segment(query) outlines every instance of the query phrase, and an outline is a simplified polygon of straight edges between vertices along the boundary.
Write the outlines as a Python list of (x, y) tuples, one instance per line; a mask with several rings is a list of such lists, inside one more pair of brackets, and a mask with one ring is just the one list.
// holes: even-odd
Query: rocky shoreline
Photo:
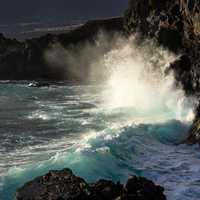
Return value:
[(71, 31), (57, 35), (49, 34), (36, 38), (28, 39), (23, 42), (18, 41), (15, 39), (11, 39), (5, 38), (3, 34), (0, 34), (0, 80), (54, 80), (85, 81), (89, 70), (87, 65), (83, 66), (85, 67), (84, 72), (85, 70), (84, 76), (78, 76), (72, 73), (70, 69), (68, 69), (72, 66), (65, 65), (65, 69), (53, 63), (54, 65), (53, 67), (49, 64), (45, 58), (45, 52), (51, 48), (53, 44), (58, 44), (64, 48), (64, 49), (83, 46), (87, 44), (95, 45), (96, 38), (99, 31), (105, 31), (112, 38), (115, 32), (123, 32), (123, 17), (117, 17), (113, 18), (94, 20), (89, 21), (83, 25)]
[(70, 169), (64, 169), (60, 171), (51, 171), (45, 175), (37, 178), (32, 181), (27, 183), (21, 188), (17, 190), (16, 196), (16, 200), (50, 200), (134, 200), (166, 200), (164, 193), (164, 189), (160, 186), (155, 185), (153, 182), (141, 177), (134, 176), (129, 179), (125, 185), (123, 185), (120, 183), (113, 183), (112, 181), (104, 180), (100, 180), (95, 183), (88, 183), (83, 179), (74, 175)]

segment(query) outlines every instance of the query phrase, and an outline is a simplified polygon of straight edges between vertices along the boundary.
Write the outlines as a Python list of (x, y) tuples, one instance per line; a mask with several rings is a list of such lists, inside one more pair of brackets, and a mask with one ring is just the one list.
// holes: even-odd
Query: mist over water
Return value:
[[(163, 48), (156, 45), (153, 41), (147, 40), (139, 43), (136, 37), (125, 38), (117, 34), (113, 37), (101, 31), (97, 36), (95, 44), (85, 43), (76, 47), (71, 47), (66, 49), (57, 43), (55, 44), (46, 52), (45, 57), (50, 66), (59, 68), (66, 69), (66, 77), (68, 72), (81, 79), (87, 79), (90, 83), (99, 84), (103, 84), (106, 88), (102, 89), (101, 100), (103, 103), (107, 104), (108, 108), (134, 108), (137, 112), (142, 113), (143, 117), (142, 122), (144, 122), (144, 115), (149, 114), (152, 119), (151, 121), (155, 123), (157, 121), (152, 114), (166, 113), (166, 116), (157, 117), (161, 121), (173, 118), (182, 121), (192, 121), (194, 117), (193, 110), (195, 106), (195, 99), (186, 97), (182, 88), (176, 88), (173, 73), (169, 73), (168, 69), (171, 63), (177, 59), (180, 55), (175, 55)], [(169, 111), (173, 115), (169, 116)]]
[[(170, 65), (178, 56), (175, 55), (162, 48), (157, 46), (151, 41), (145, 41), (142, 45), (138, 46), (134, 37), (127, 40), (119, 39), (116, 43), (116, 47), (104, 56), (104, 65), (108, 74), (108, 79), (106, 83), (107, 89), (104, 94), (104, 98), (111, 108), (124, 108), (128, 107), (134, 110), (134, 116), (140, 115), (139, 123), (154, 123), (166, 121), (172, 119), (191, 122), (194, 116), (193, 111), (195, 103), (194, 99), (185, 97), (184, 91), (180, 88), (175, 87), (173, 73), (166, 73)], [(134, 119), (135, 123), (138, 119)]]
[[(52, 169), (62, 169), (68, 166), (78, 175), (89, 181), (94, 181), (101, 178), (124, 181), (133, 174), (147, 177), (164, 186), (169, 200), (196, 200), (200, 194), (197, 186), (200, 179), (200, 159), (194, 148), (184, 145), (177, 145), (187, 137), (188, 131), (194, 116), (193, 111), (195, 100), (185, 96), (181, 88), (175, 87), (173, 75), (164, 73), (169, 66), (178, 56), (172, 54), (166, 50), (157, 46), (151, 41), (145, 41), (139, 45), (134, 37), (127, 39), (118, 36), (112, 40), (108, 47), (105, 38), (102, 34), (94, 46), (87, 45), (71, 52), (58, 45), (48, 51), (46, 57), (52, 65), (60, 63), (59, 67), (71, 66), (75, 73), (79, 75), (84, 66), (79, 70), (80, 63), (87, 63), (90, 67), (90, 77), (93, 81), (97, 76), (104, 77), (101, 82), (91, 84), (79, 85), (71, 83), (67, 83), (62, 86), (52, 86), (48, 88), (29, 88), (24, 84), (10, 84), (4, 85), (0, 84), (0, 104), (1, 108), (0, 117), (1, 136), (0, 141), (1, 145), (0, 150), (0, 199), (7, 200), (12, 199), (15, 190), (26, 182)], [(65, 55), (61, 63), (61, 55)]]

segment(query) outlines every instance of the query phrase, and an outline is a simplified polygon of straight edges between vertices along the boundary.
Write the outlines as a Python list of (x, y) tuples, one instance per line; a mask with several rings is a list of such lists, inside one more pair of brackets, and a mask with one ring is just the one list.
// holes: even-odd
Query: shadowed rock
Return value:
[[(126, 12), (124, 20), (125, 28), (130, 35), (135, 32), (139, 32), (145, 39), (148, 38), (154, 39), (156, 41), (161, 45), (178, 54), (186, 56), (180, 57), (178, 66), (176, 62), (170, 66), (177, 65), (171, 69), (175, 69), (175, 75), (177, 82), (182, 84), (186, 92), (187, 93), (194, 94), (200, 92), (199, 76), (200, 78), (200, 9), (200, 0), (161, 0), (130, 0), (130, 4), (129, 8)], [(187, 56), (187, 73), (182, 77), (182, 73), (186, 72), (185, 69), (184, 62)], [(182, 61), (180, 60), (185, 59)]]
[(99, 31), (105, 31), (109, 35), (113, 36), (116, 32), (123, 32), (123, 21), (121, 17), (117, 17), (113, 18), (89, 21), (85, 24), (71, 31), (62, 34), (56, 35), (47, 34), (47, 35), (38, 38), (28, 39), (23, 42), (18, 42), (17, 40), (13, 40), (5, 38), (1, 33), (0, 36), (0, 80), (67, 80), (74, 81), (72, 80), (85, 81), (87, 78), (87, 73), (89, 66), (84, 66), (84, 70), (86, 73), (82, 76), (77, 77), (67, 69), (73, 66), (65, 66), (65, 68), (59, 68), (54, 62), (54, 66), (49, 66), (49, 64), (46, 60), (44, 54), (54, 43), (58, 43), (62, 45), (64, 49), (70, 48), (74, 46), (80, 47), (86, 43), (90, 44), (95, 45), (96, 38)]
[(51, 171), (45, 175), (37, 178), (32, 181), (27, 183), (21, 188), (17, 190), (16, 196), (16, 200), (134, 200), (167, 200), (163, 193), (164, 189), (160, 186), (156, 186), (153, 182), (148, 180), (144, 178), (136, 177), (135, 176), (129, 179), (125, 186), (119, 183), (116, 184), (111, 181), (101, 180), (95, 183), (89, 184), (83, 179), (74, 175), (70, 169), (66, 169), (59, 171)]

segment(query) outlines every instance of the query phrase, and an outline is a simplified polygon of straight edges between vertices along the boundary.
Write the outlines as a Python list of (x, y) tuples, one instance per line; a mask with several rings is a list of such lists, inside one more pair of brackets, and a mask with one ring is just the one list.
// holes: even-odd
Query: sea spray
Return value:
[(104, 56), (104, 68), (107, 72), (107, 83), (106, 81), (107, 88), (103, 94), (103, 98), (108, 105), (113, 108), (124, 108), (128, 107), (133, 110), (135, 116), (139, 114), (142, 119), (141, 123), (145, 123), (145, 117), (149, 117), (146, 122), (156, 123), (159, 121), (166, 121), (172, 119), (183, 121), (192, 121), (194, 116), (193, 114), (193, 110), (195, 103), (194, 99), (186, 97), (182, 88), (177, 88), (174, 83), (173, 73), (166, 73), (167, 70), (172, 62), (179, 57), (162, 48), (157, 46), (154, 42), (148, 40), (139, 45), (138, 45), (134, 36), (128, 39), (121, 38), (117, 40), (113, 49)]

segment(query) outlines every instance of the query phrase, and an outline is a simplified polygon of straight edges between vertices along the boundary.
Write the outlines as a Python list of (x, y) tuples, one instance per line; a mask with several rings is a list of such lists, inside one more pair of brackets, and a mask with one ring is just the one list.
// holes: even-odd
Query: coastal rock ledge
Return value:
[(16, 200), (166, 200), (164, 193), (163, 195), (164, 189), (160, 186), (156, 186), (153, 182), (141, 177), (134, 176), (129, 179), (125, 185), (120, 184), (119, 182), (115, 184), (111, 181), (104, 180), (100, 180), (95, 183), (89, 184), (83, 179), (74, 175), (70, 169), (64, 169), (60, 171), (51, 171), (45, 175), (37, 178), (27, 183), (21, 188), (17, 190), (16, 195)]

